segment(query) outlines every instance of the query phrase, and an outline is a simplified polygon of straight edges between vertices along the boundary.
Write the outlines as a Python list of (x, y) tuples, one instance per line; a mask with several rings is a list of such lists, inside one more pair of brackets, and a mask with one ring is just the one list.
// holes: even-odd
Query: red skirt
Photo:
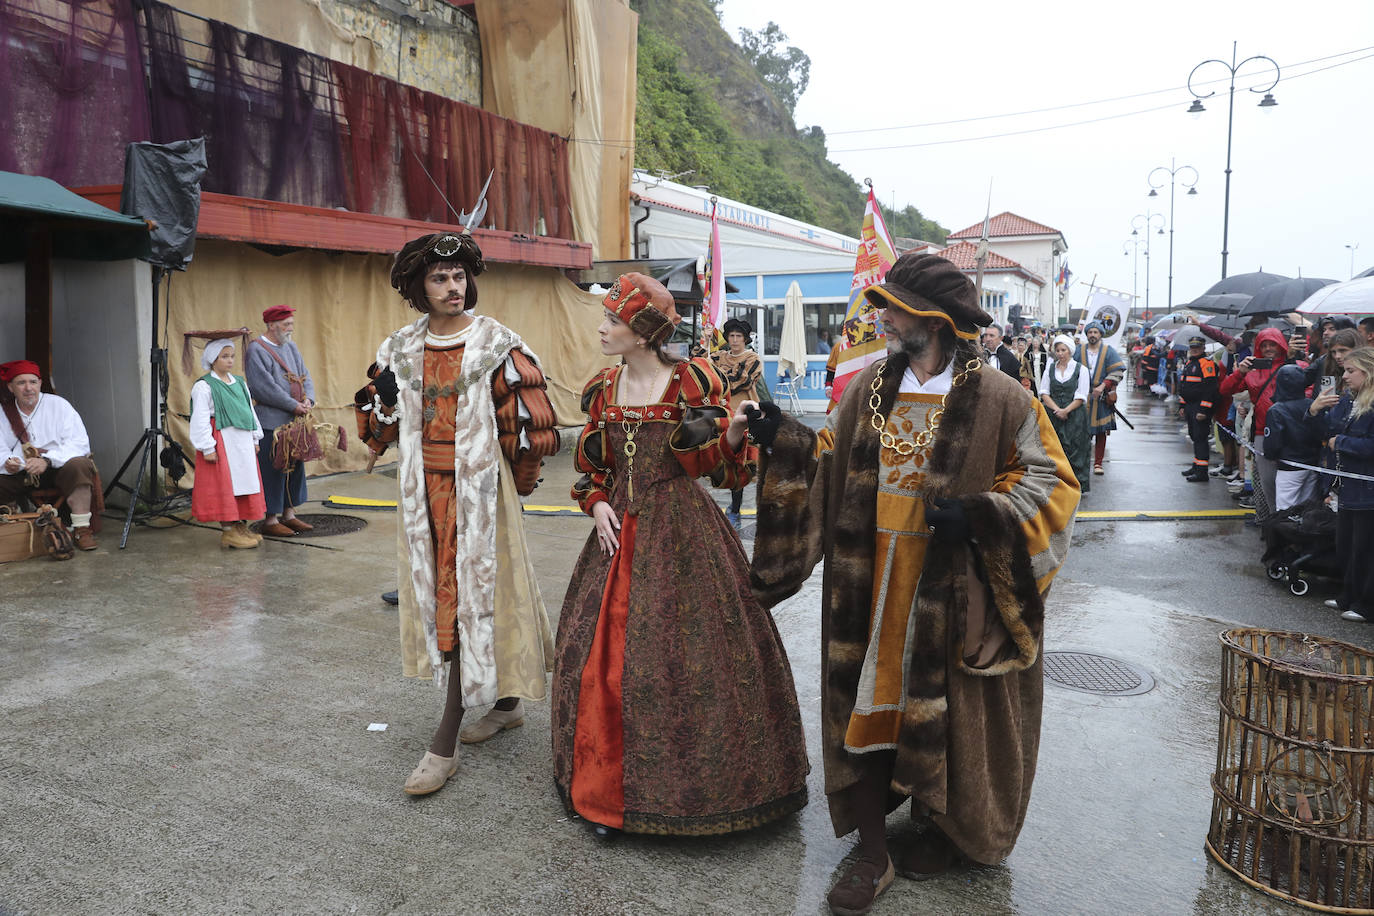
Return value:
[(234, 495), (228, 461), (221, 434), (211, 420), (216, 446), (217, 461), (208, 462), (202, 457), (197, 461), (192, 496), (192, 515), (196, 520), (204, 522), (233, 522), (242, 520), (253, 521), (265, 517), (265, 504), (259, 472), (255, 462), (254, 471), (260, 480), (257, 493), (238, 496)]

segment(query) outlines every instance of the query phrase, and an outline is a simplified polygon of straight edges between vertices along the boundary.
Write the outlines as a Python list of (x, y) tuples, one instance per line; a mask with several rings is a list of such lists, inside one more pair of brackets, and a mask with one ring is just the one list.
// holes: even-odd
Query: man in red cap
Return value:
[(313, 381), (300, 353), (292, 339), (294, 328), (294, 307), (280, 303), (266, 309), (261, 313), (266, 326), (266, 332), (249, 344), (244, 364), (245, 372), (263, 434), (259, 444), (259, 464), (267, 513), (261, 529), (262, 534), (275, 537), (292, 537), (298, 532), (310, 530), (312, 526), (296, 517), (295, 509), (307, 499), (304, 466), (298, 463), (288, 474), (276, 468), (272, 460), (272, 445), (276, 429), (309, 412), (315, 403)]
[(91, 528), (93, 496), (96, 492), (96, 467), (90, 457), (89, 439), (81, 418), (69, 402), (59, 396), (42, 392), (39, 366), (28, 359), (0, 364), (0, 379), (14, 398), (3, 402), (4, 419), (0, 424), (0, 451), (3, 455), (3, 472), (0, 476), (0, 505), (16, 502), (36, 490), (56, 488), (65, 499), (71, 514), (74, 542), (80, 550), (93, 550), (98, 546)]

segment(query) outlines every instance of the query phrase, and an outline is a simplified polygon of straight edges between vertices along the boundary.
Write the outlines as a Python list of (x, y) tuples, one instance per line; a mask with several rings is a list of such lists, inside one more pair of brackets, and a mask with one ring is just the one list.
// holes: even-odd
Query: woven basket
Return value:
[(1223, 651), (1217, 767), (1212, 781), (1214, 802), (1206, 848), (1219, 863), (1251, 886), (1294, 903), (1325, 912), (1374, 915), (1374, 653), (1343, 643), (1298, 633), (1235, 628), (1220, 635)]

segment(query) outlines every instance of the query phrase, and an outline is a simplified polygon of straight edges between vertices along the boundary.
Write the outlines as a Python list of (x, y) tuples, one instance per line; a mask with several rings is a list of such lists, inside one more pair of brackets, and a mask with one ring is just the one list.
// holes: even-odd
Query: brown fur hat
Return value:
[(872, 305), (879, 308), (896, 306), (911, 314), (923, 317), (937, 317), (949, 322), (957, 336), (969, 340), (977, 338), (979, 328), (992, 324), (994, 319), (980, 307), (974, 282), (949, 260), (933, 254), (908, 253), (898, 258), (888, 272), (884, 282), (867, 288), (864, 295)]

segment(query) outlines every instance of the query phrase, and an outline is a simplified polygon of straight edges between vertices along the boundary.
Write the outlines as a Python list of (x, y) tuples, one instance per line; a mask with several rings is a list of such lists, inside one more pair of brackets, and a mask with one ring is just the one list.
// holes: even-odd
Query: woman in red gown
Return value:
[(597, 827), (597, 833), (716, 834), (755, 827), (801, 808), (806, 802), (807, 757), (791, 670), (773, 620), (750, 593), (748, 562), (737, 535), (696, 478), (706, 476), (719, 488), (742, 487), (752, 474), (757, 450), (745, 440), (746, 415), (730, 416), (722, 378), (707, 359), (674, 362), (660, 350), (677, 319), (671, 294), (650, 277), (628, 273), (610, 290), (600, 331), (603, 353), (622, 356), (624, 364), (598, 373), (585, 387), (582, 404), (588, 416), (575, 461), (584, 475), (572, 493), (597, 524), (582, 552), (565, 598), (555, 649), (553, 742), (557, 785), (569, 809)]

